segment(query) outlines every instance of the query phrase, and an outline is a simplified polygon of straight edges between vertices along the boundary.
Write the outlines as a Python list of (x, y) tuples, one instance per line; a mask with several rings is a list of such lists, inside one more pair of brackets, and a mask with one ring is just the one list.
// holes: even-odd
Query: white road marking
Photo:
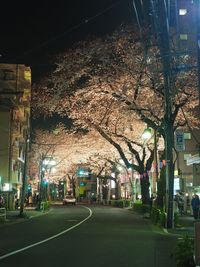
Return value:
[(89, 219), (92, 215), (92, 210), (90, 208), (83, 206), (85, 208), (89, 210), (89, 215), (83, 220), (71, 227), (59, 233), (48, 238), (41, 241), (37, 242), (25, 247), (15, 251), (8, 253), (4, 255), (0, 256), (0, 260), (4, 259), (13, 255), (29, 249), (33, 247), (37, 246), (44, 243), (56, 238), (64, 234), (77, 227)]

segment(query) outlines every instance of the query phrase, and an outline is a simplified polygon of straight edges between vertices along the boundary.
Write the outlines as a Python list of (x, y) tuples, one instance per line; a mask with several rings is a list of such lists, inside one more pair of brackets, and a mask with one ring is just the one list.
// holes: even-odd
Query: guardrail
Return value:
[(0, 208), (0, 217), (4, 217), (4, 220), (6, 220), (6, 208)]

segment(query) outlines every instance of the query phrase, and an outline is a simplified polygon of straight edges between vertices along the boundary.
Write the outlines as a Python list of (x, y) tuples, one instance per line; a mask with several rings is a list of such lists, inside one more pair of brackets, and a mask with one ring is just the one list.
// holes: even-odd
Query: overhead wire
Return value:
[[(88, 18), (87, 18), (79, 23), (75, 25), (74, 25), (63, 32), (52, 38), (45, 41), (41, 43), (37, 46), (31, 49), (24, 52), (23, 55), (26, 55), (31, 53), (34, 52), (34, 51), (44, 47), (49, 44), (53, 42), (70, 33), (71, 33), (79, 28), (84, 25), (96, 19), (96, 18), (101, 16), (107, 12), (112, 9), (116, 6), (120, 4), (123, 0), (118, 0), (118, 1), (114, 3), (103, 9), (103, 10)], [(15, 60), (17, 59), (16, 57)]]

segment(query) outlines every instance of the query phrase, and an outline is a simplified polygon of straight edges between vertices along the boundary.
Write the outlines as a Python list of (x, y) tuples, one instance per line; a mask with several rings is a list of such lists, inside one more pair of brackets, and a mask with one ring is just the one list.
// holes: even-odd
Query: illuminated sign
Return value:
[(200, 155), (199, 154), (195, 154), (197, 155), (194, 155), (188, 158), (187, 161), (187, 166), (194, 164), (196, 164), (200, 163)]
[(2, 191), (5, 192), (11, 192), (12, 190), (12, 184), (8, 183), (4, 183), (2, 187)]

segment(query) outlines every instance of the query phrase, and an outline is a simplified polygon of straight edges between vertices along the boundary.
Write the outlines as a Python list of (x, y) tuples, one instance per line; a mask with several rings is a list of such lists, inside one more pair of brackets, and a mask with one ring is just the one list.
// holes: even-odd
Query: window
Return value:
[(187, 41), (188, 39), (188, 35), (186, 34), (180, 34), (180, 40)]
[(24, 72), (24, 76), (25, 80), (29, 81), (30, 83), (31, 81), (31, 72), (29, 70), (25, 70)]
[(198, 45), (199, 50), (200, 48), (200, 40), (197, 41)]
[(187, 13), (187, 9), (179, 9), (179, 15), (182, 16), (186, 15)]
[(191, 133), (184, 133), (184, 140), (190, 140), (191, 138)]
[(15, 73), (11, 70), (3, 70), (3, 79), (6, 80), (15, 80)]

